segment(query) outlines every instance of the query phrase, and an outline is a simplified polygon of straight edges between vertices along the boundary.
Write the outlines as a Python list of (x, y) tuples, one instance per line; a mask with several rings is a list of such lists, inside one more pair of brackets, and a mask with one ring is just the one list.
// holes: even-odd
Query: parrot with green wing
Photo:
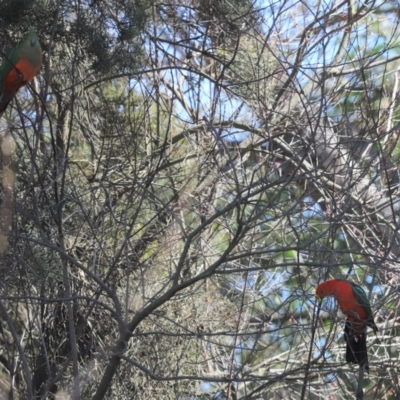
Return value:
[(28, 32), (24, 37), (21, 43), (10, 51), (4, 59), (0, 67), (0, 118), (7, 106), (19, 89), (25, 85), (34, 78), (40, 69), (42, 64), (42, 52), (38, 37), (35, 32)]
[(346, 343), (346, 361), (350, 363), (354, 363), (359, 365), (369, 372), (366, 331), (367, 327), (371, 327), (376, 334), (378, 328), (374, 322), (373, 314), (371, 308), (368, 298), (362, 287), (352, 282), (344, 280), (334, 279), (319, 284), (316, 290), (316, 294), (318, 298), (322, 299), (328, 296), (333, 296), (337, 301), (340, 307), (346, 316), (344, 335)]

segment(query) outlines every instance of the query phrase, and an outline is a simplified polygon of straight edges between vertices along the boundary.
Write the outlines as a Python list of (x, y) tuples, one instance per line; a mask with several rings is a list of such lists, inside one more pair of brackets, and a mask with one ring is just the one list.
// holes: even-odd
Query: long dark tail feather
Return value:
[(0, 120), (5, 111), (9, 103), (8, 101), (3, 108), (0, 104)]
[(366, 335), (364, 332), (360, 337), (355, 337), (353, 330), (349, 322), (346, 322), (345, 325), (344, 335), (346, 343), (346, 361), (349, 363), (359, 364), (360, 367), (365, 366), (365, 370), (369, 373), (368, 356), (366, 344)]

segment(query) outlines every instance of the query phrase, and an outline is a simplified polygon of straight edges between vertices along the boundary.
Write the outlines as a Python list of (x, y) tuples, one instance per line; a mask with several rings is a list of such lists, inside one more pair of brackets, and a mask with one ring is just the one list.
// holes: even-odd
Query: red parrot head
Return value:
[(327, 281), (322, 283), (317, 287), (316, 292), (316, 297), (320, 299), (322, 299), (328, 296), (334, 296), (338, 294), (338, 290), (339, 290), (335, 280), (331, 280), (333, 281)]

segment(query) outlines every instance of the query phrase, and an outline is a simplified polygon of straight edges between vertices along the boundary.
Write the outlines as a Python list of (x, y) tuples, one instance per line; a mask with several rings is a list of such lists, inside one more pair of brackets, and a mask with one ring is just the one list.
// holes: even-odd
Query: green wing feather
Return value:
[(377, 329), (377, 328), (374, 322), (374, 319), (371, 307), (367, 296), (365, 292), (362, 287), (356, 284), (351, 282), (351, 284), (353, 288), (353, 292), (357, 299), (360, 305), (363, 307), (367, 314), (367, 325), (371, 327), (376, 333)]
[(19, 48), (15, 47), (8, 53), (6, 57), (5, 56), (2, 63), (0, 66), (0, 90), (3, 86), (3, 84), (6, 77), (12, 69), (14, 65), (18, 62), (19, 56)]

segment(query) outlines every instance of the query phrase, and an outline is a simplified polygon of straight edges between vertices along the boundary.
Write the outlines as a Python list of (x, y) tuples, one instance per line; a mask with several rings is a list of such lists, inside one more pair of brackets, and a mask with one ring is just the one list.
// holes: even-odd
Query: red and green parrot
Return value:
[(40, 69), (42, 64), (42, 52), (38, 37), (35, 32), (28, 32), (19, 45), (11, 50), (3, 60), (2, 64), (0, 66), (0, 118), (7, 106), (19, 89), (25, 85), (34, 78)]
[(371, 327), (376, 334), (377, 328), (374, 322), (371, 307), (366, 294), (362, 287), (346, 280), (339, 280), (335, 279), (320, 283), (316, 290), (317, 297), (322, 299), (328, 296), (333, 296), (337, 301), (341, 309), (346, 316), (344, 335), (346, 343), (346, 362), (353, 363), (360, 365), (360, 367), (365, 367), (366, 371), (369, 372), (368, 358), (366, 342), (366, 331), (367, 327)]

